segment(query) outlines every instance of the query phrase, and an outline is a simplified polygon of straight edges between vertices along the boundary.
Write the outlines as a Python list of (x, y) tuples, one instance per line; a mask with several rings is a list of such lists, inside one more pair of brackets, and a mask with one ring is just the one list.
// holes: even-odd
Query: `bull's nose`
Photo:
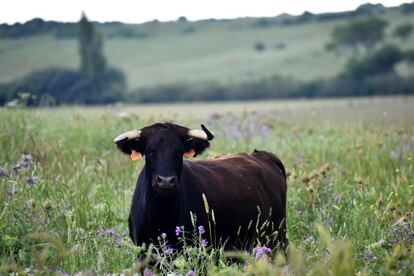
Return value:
[(161, 189), (169, 189), (173, 188), (176, 184), (177, 182), (177, 178), (174, 176), (163, 176), (157, 175), (155, 181), (156, 186)]

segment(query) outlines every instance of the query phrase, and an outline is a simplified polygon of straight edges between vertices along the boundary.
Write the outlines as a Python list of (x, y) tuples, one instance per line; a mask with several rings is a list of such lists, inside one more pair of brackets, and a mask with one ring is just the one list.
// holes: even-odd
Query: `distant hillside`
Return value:
[[(183, 17), (175, 22), (163, 23), (156, 21), (139, 24), (126, 24), (115, 22), (95, 24), (105, 39), (105, 53), (110, 64), (125, 71), (130, 89), (182, 83), (197, 84), (215, 83), (228, 84), (259, 80), (277, 75), (305, 81), (323, 78), (328, 78), (337, 74), (347, 58), (325, 51), (325, 46), (334, 27), (352, 18), (374, 15), (386, 19), (389, 23), (390, 32), (398, 24), (412, 20), (414, 9), (414, 3), (392, 8), (386, 8), (379, 4), (364, 4), (354, 11), (336, 13), (314, 14), (306, 12), (299, 16), (292, 16), (285, 14), (268, 18), (243, 18), (231, 20), (208, 20), (189, 22)], [(63, 23), (34, 19), (22, 24), (0, 24), (0, 83), (4, 83), (38, 70), (53, 67), (77, 68), (79, 64), (77, 41), (77, 28), (75, 23)], [(414, 45), (414, 38), (410, 37), (403, 45)]]

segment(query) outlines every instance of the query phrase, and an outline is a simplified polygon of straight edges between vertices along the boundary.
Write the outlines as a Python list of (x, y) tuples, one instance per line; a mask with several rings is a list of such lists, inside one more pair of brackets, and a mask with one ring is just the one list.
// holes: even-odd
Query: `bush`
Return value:
[(386, 8), (381, 4), (375, 4), (367, 3), (359, 6), (354, 12), (355, 15), (372, 15), (385, 12)]
[(48, 69), (34, 72), (20, 79), (4, 85), (0, 86), (0, 103), (4, 104), (8, 101), (18, 98), (19, 93), (23, 92), (27, 92), (34, 96), (27, 101), (27, 105), (32, 106), (51, 104), (75, 103), (78, 104), (92, 104), (107, 103), (119, 101), (125, 88), (125, 80), (122, 72), (118, 70), (110, 68), (104, 73), (99, 81), (94, 81), (87, 79), (84, 75), (77, 71), (66, 69)]
[(332, 40), (329, 44), (328, 49), (332, 49), (344, 47), (358, 49), (359, 46), (362, 46), (367, 51), (373, 49), (375, 45), (379, 42), (383, 40), (388, 22), (380, 18), (372, 17), (364, 17), (366, 18), (355, 19), (346, 24), (342, 25), (336, 26), (331, 34)]
[(403, 59), (403, 54), (397, 46), (391, 45), (386, 45), (371, 55), (366, 57), (359, 60), (353, 59), (350, 60), (345, 67), (344, 72), (340, 75), (343, 77), (353, 79), (362, 79), (371, 76), (381, 74), (394, 73), (394, 69), (395, 65)]
[(183, 23), (188, 22), (187, 18), (184, 16), (180, 16), (177, 20), (177, 22), (182, 22)]
[(399, 25), (395, 28), (393, 34), (394, 36), (403, 40), (405, 40), (413, 33), (414, 27), (412, 23), (408, 22)]
[(256, 42), (254, 46), (255, 50), (258, 52), (264, 51), (266, 47), (264, 43), (262, 42)]

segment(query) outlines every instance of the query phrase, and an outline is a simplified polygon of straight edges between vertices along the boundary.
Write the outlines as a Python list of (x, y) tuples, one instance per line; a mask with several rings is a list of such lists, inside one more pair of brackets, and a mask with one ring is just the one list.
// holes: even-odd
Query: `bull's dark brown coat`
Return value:
[[(142, 129), (142, 134), (139, 139), (123, 141), (117, 144), (120, 150), (130, 155), (132, 149), (138, 151), (145, 156), (146, 163), (139, 175), (132, 202), (129, 218), (130, 235), (134, 243), (138, 245), (144, 243), (155, 242), (162, 233), (166, 233), (168, 241), (177, 247), (177, 239), (175, 233), (176, 226), (183, 226), (188, 231), (193, 229), (190, 216), (190, 212), (196, 216), (198, 225), (203, 225), (207, 230), (205, 236), (209, 243), (221, 241), (226, 243), (227, 247), (241, 248), (249, 247), (256, 236), (256, 224), (259, 217), (259, 228), (265, 221), (269, 222), (264, 234), (270, 237), (273, 232), (278, 230), (277, 241), (283, 248), (287, 245), (286, 232), (286, 197), (287, 189), (285, 168), (282, 163), (274, 154), (264, 151), (256, 151), (250, 154), (241, 153), (210, 160), (191, 161), (183, 160), (183, 153), (194, 149), (196, 155), (201, 153), (210, 145), (207, 141), (197, 138), (189, 138), (187, 134), (189, 129), (176, 125), (167, 123), (153, 125)], [(159, 175), (175, 177), (176, 181), (171, 189), (158, 189), (155, 180)], [(207, 215), (202, 195), (206, 196), (211, 213)], [(209, 224), (214, 235), (213, 242), (209, 236)], [(211, 210), (214, 210), (215, 219), (213, 222)]]

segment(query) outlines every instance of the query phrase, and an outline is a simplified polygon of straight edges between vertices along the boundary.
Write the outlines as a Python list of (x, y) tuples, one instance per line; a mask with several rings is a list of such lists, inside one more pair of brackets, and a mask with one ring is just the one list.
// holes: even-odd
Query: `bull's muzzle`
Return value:
[(177, 177), (175, 176), (162, 176), (158, 175), (154, 177), (153, 183), (153, 187), (158, 190), (169, 190), (174, 188), (177, 184)]

